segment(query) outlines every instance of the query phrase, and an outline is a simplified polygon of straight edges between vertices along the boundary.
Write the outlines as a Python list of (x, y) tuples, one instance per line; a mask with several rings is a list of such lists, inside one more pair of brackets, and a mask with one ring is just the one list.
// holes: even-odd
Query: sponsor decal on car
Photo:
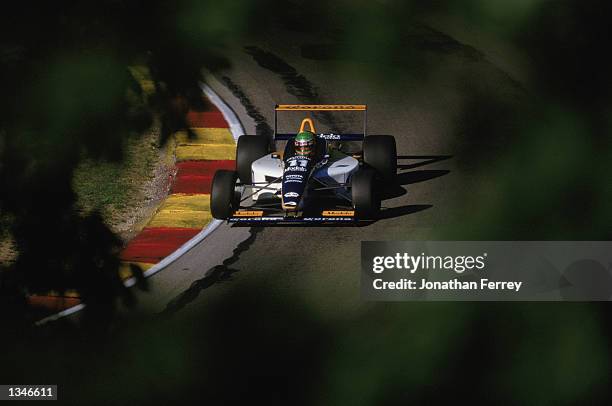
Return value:
[(290, 198), (295, 197), (299, 197), (299, 194), (295, 192), (289, 192), (284, 194), (284, 197)]
[(320, 134), (319, 137), (328, 140), (339, 140), (341, 139), (341, 135), (337, 134), (329, 133), (331, 134)]
[(325, 210), (322, 212), (322, 216), (327, 217), (353, 217), (355, 213), (353, 210)]
[(342, 222), (346, 223), (355, 221), (355, 217), (284, 217), (272, 216), (250, 217), (235, 217), (235, 216), (230, 219), (231, 222), (240, 222), (244, 223), (257, 222), (267, 222), (271, 223), (275, 222), (284, 223), (296, 223), (305, 222), (303, 223), (314, 222), (326, 223), (333, 222)]
[(289, 111), (293, 110), (300, 111), (306, 111), (310, 110), (321, 111), (337, 111), (350, 110), (363, 111), (367, 110), (367, 105), (360, 104), (354, 105), (343, 104), (333, 105), (310, 105), (302, 104), (296, 105), (290, 104), (292, 105), (277, 105), (275, 109), (277, 111)]
[(285, 169), (286, 174), (288, 172), (307, 172), (307, 168), (298, 166), (292, 166)]
[(250, 210), (252, 211), (244, 210), (242, 211), (236, 211), (234, 214), (234, 216), (239, 217), (258, 217), (263, 216), (264, 211), (256, 211)]
[(327, 222), (331, 221), (342, 222), (346, 222), (353, 221), (354, 219), (350, 217), (306, 217), (302, 219), (300, 219), (306, 222)]
[(309, 161), (308, 159), (292, 158), (287, 161), (287, 165), (285, 169), (285, 173), (292, 172), (306, 172)]

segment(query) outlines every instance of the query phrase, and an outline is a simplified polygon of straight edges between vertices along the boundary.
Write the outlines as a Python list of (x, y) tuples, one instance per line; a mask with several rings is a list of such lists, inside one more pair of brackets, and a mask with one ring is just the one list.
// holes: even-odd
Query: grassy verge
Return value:
[[(161, 148), (159, 146), (160, 132), (158, 123), (146, 133), (139, 137), (126, 140), (124, 146), (125, 156), (123, 161), (117, 163), (99, 162), (84, 160), (75, 173), (73, 185), (78, 197), (79, 208), (85, 213), (97, 209), (102, 215), (107, 225), (125, 241), (135, 236), (152, 214), (161, 200), (166, 196), (174, 167), (173, 145), (169, 143)], [(132, 66), (130, 70), (133, 76), (139, 82), (145, 98), (150, 96), (155, 91), (148, 69), (142, 66)]]
[[(84, 159), (74, 172), (73, 188), (77, 196), (77, 208), (83, 215), (95, 210), (100, 212), (106, 224), (126, 242), (136, 235), (153, 213), (162, 199), (166, 196), (174, 167), (173, 145), (170, 143), (160, 148), (159, 143), (160, 133), (158, 122), (144, 134), (124, 140), (124, 159), (119, 162), (106, 162)], [(0, 268), (7, 267), (14, 261), (17, 255), (13, 241), (8, 231), (9, 219), (0, 212)], [(149, 96), (154, 89), (147, 69), (141, 66), (131, 67), (131, 72), (140, 85), (145, 97)], [(135, 103), (142, 103), (142, 100), (133, 99)]]
[(16, 253), (13, 241), (9, 233), (7, 232), (0, 232), (0, 270), (5, 267), (7, 267), (15, 260), (17, 253)]
[[(166, 196), (174, 165), (174, 159), (171, 145), (159, 147), (159, 130), (155, 127), (143, 135), (125, 141), (125, 159), (120, 162), (98, 162), (86, 159), (78, 166), (74, 174), (73, 187), (78, 197), (77, 204), (78, 209), (83, 215), (95, 210), (101, 213), (106, 224), (126, 242), (136, 235), (153, 213), (162, 199)], [(17, 253), (10, 235), (6, 229), (10, 220), (0, 215), (0, 252), (0, 268), (9, 266), (15, 260)]]
[(85, 159), (76, 170), (73, 182), (74, 188), (78, 196), (78, 205), (83, 214), (97, 209), (102, 215), (107, 225), (126, 241), (138, 232), (142, 222), (146, 221), (166, 194), (172, 174), (173, 160), (169, 145), (159, 148), (159, 131), (154, 129), (140, 137), (126, 141), (125, 150), (125, 159), (120, 162), (97, 162)]

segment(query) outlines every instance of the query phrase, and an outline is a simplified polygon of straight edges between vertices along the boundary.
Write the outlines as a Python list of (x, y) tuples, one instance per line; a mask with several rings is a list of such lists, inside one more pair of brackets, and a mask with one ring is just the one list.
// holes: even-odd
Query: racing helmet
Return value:
[(297, 155), (306, 156), (313, 156), (315, 149), (315, 136), (312, 132), (308, 131), (302, 131), (297, 134), (294, 141), (295, 151)]

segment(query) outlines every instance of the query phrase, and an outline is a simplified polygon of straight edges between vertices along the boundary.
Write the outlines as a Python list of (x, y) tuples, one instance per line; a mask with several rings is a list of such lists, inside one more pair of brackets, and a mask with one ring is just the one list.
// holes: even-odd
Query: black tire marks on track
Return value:
[(239, 85), (234, 82), (227, 76), (222, 76), (222, 81), (237, 99), (238, 98), (250, 117), (256, 122), (256, 135), (263, 135), (272, 138), (273, 134), (273, 130), (259, 110), (252, 102)]
[(190, 287), (168, 302), (164, 310), (157, 314), (161, 316), (170, 316), (181, 310), (192, 302), (197, 299), (201, 292), (217, 283), (221, 283), (226, 281), (231, 280), (233, 274), (241, 270), (230, 267), (239, 260), (241, 254), (247, 251), (254, 242), (258, 234), (265, 229), (262, 227), (251, 227), (249, 231), (250, 234), (248, 238), (239, 243), (233, 251), (232, 255), (224, 260), (221, 265), (214, 266), (204, 273), (204, 277), (193, 282)]
[[(294, 96), (303, 103), (310, 104), (316, 104), (321, 103), (321, 98), (316, 87), (305, 76), (301, 74), (292, 66), (278, 56), (268, 51), (263, 50), (256, 46), (245, 46), (245, 52), (251, 56), (259, 66), (272, 72), (280, 76), (288, 93)], [(328, 127), (333, 132), (341, 133), (346, 131), (344, 127), (328, 112), (313, 112), (313, 116), (319, 121)]]

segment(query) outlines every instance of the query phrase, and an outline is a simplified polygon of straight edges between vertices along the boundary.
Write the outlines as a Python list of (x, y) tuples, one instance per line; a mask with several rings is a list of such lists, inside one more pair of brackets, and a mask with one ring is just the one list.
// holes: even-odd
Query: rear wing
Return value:
[(274, 115), (274, 141), (281, 140), (287, 140), (295, 136), (295, 133), (278, 133), (278, 112), (287, 111), (353, 111), (364, 112), (363, 127), (363, 133), (341, 134), (320, 134), (319, 136), (328, 140), (341, 141), (363, 141), (363, 140), (367, 134), (367, 105), (363, 104), (291, 104), (284, 104), (280, 105), (276, 105)]

